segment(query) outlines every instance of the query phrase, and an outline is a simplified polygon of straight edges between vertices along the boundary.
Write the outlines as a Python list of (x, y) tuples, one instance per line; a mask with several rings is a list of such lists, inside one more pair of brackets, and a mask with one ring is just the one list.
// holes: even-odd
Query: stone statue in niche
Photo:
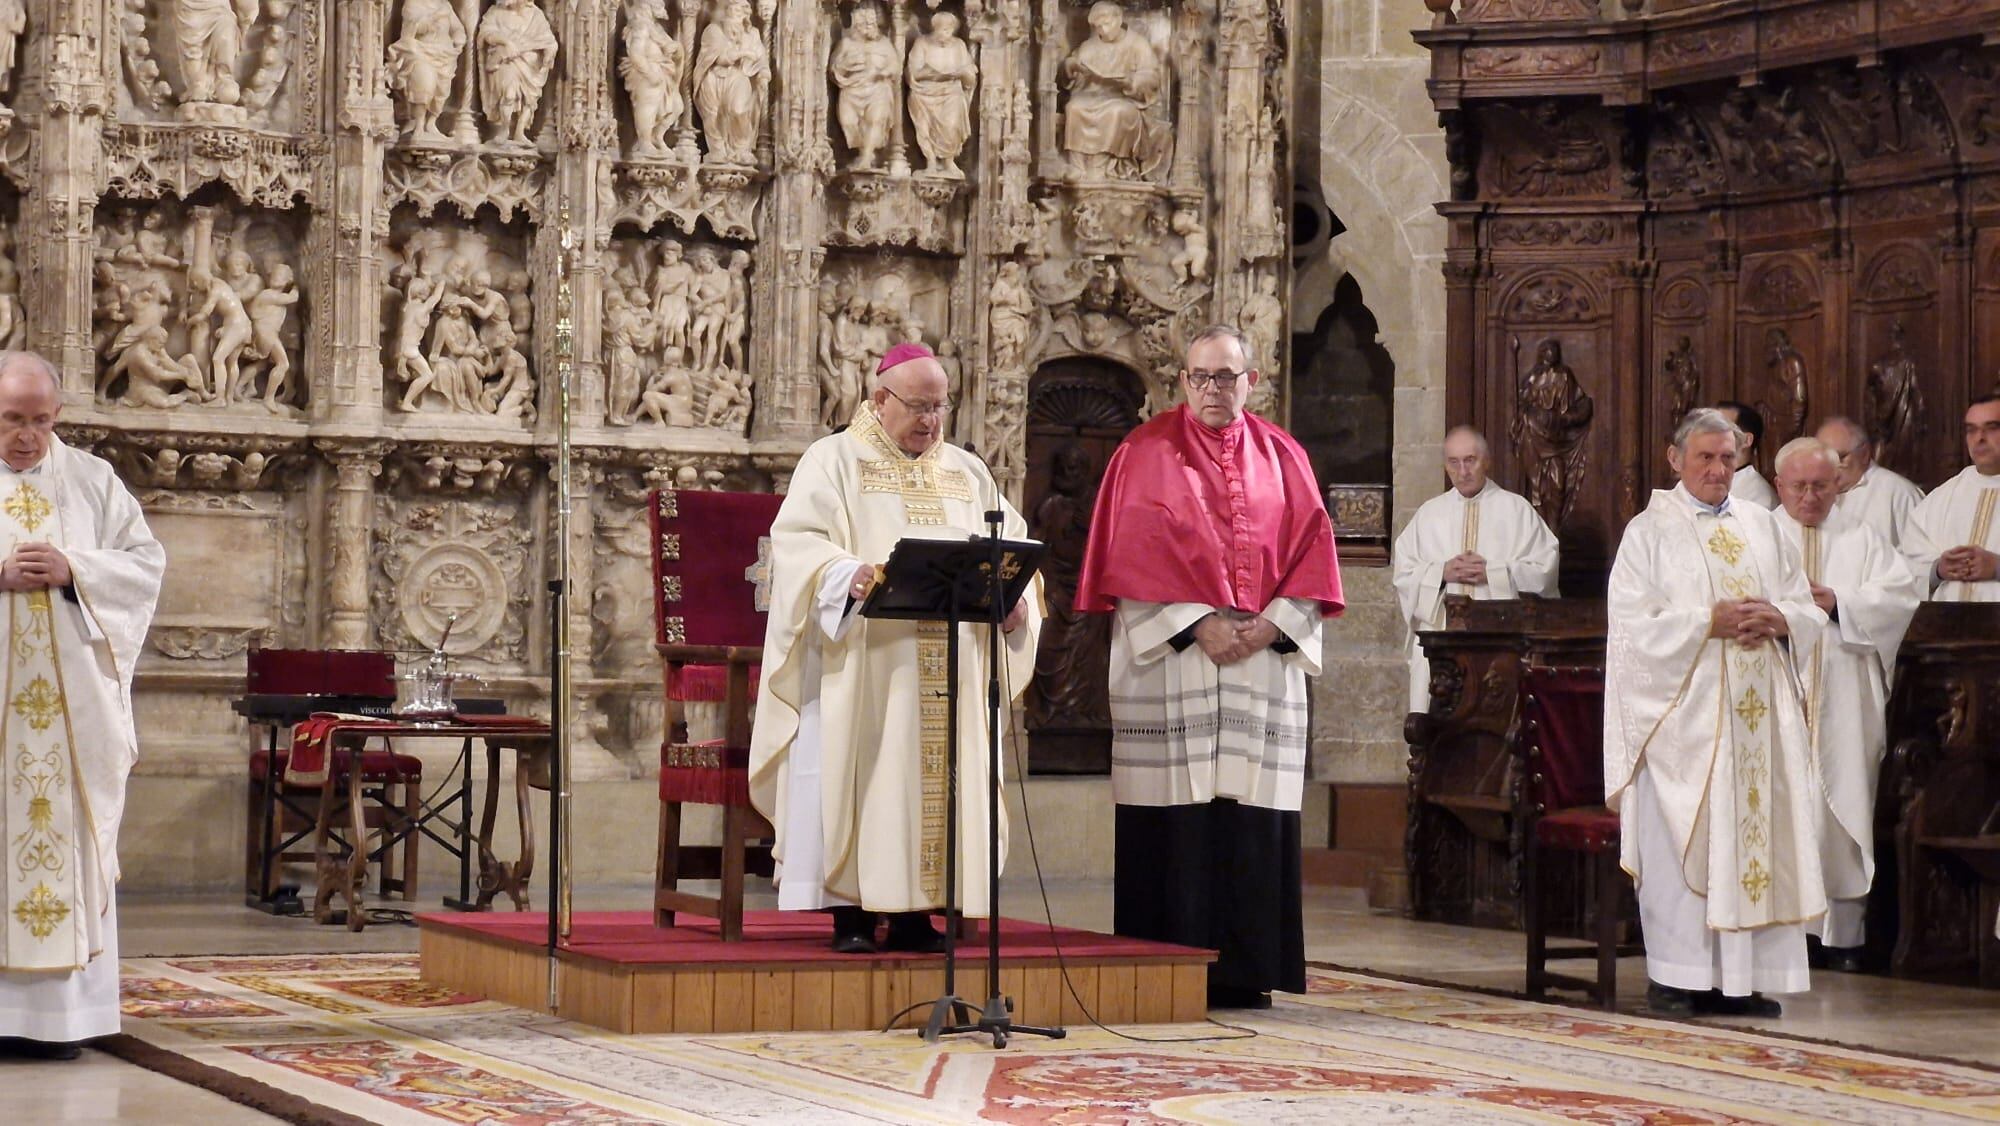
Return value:
[(968, 45), (958, 35), (958, 18), (950, 12), (939, 11), (931, 16), (929, 33), (918, 38), (909, 48), (908, 65), (909, 112), (918, 145), (926, 159), (928, 172), (962, 179), (963, 173), (956, 162), (970, 138), (970, 103), (978, 81), (978, 70)]
[(689, 333), (694, 363), (698, 370), (708, 370), (718, 363), (720, 356), (720, 341), (723, 324), (726, 320), (729, 279), (727, 272), (723, 270), (713, 249), (699, 246), (691, 257), (694, 273), (694, 291), (690, 301), (691, 317)]
[(1680, 422), (1701, 400), (1702, 371), (1690, 336), (1682, 335), (1662, 363), (1663, 382), (1669, 393), (1669, 428), (1678, 427)]
[(606, 422), (611, 425), (630, 425), (641, 393), (640, 352), (645, 349), (652, 331), (650, 314), (632, 305), (621, 291), (614, 287), (605, 294), (604, 328), (607, 354)]
[[(1594, 402), (1583, 389), (1571, 368), (1563, 360), (1561, 341), (1549, 337), (1538, 346), (1535, 366), (1516, 376), (1517, 408), (1508, 432), (1525, 475), (1527, 499), (1551, 529), (1561, 529), (1573, 509), (1588, 455), (1583, 443), (1594, 415)], [(1519, 342), (1516, 337), (1511, 345), (1518, 358)]]
[(717, 362), (726, 369), (740, 371), (745, 370), (743, 344), (748, 331), (749, 295), (748, 273), (750, 258), (746, 251), (738, 249), (730, 253), (726, 268), (724, 311)]
[(711, 162), (747, 165), (755, 163), (755, 146), (763, 115), (770, 74), (764, 44), (753, 22), (749, 0), (728, 0), (719, 17), (703, 30), (693, 76), (696, 109), (699, 114)]
[[(1767, 365), (1776, 384), (1784, 389), (1789, 401), (1787, 420), (1789, 426), (1783, 437), (1787, 441), (1804, 433), (1804, 425), (1809, 412), (1809, 386), (1805, 359), (1784, 328), (1771, 328), (1767, 334)], [(1774, 447), (1782, 443), (1773, 442)]]
[(1905, 323), (1899, 318), (1891, 324), (1889, 349), (1869, 364), (1865, 385), (1867, 424), (1884, 460), (1908, 465), (1913, 446), (1924, 430), (1924, 403), (1919, 365), (1908, 349)]
[(672, 238), (661, 241), (659, 252), (659, 263), (654, 273), (651, 289), (654, 315), (661, 347), (687, 348), (690, 320), (690, 306), (695, 286), (694, 268), (685, 261), (682, 244)]
[(524, 146), (531, 143), (528, 134), (537, 113), (543, 91), (553, 68), (558, 43), (549, 21), (534, 0), (497, 0), (480, 21), (477, 38), (481, 79), (481, 98), (487, 118), (499, 129), (505, 142)]
[(1274, 396), (1278, 379), (1284, 367), (1284, 357), (1280, 351), (1284, 337), (1284, 311), (1276, 292), (1277, 279), (1272, 273), (1258, 275), (1253, 292), (1245, 298), (1239, 311), (1237, 326), (1252, 343), (1256, 366), (1261, 376), (1258, 388), (1269, 387)]
[(386, 70), (393, 90), (403, 98), (409, 122), (409, 135), (416, 139), (442, 141), (446, 139), (437, 123), (449, 100), (468, 33), (448, 0), (404, 0), (400, 37), (388, 47)]
[(1209, 276), (1209, 255), (1208, 234), (1200, 209), (1196, 207), (1182, 207), (1175, 211), (1170, 221), (1170, 230), (1183, 239), (1182, 249), (1173, 255), (1168, 264), (1180, 284), (1186, 285), (1207, 280)]
[(1029, 292), (1021, 263), (1007, 260), (999, 266), (988, 295), (990, 342), (990, 360), (993, 372), (1010, 373), (1023, 371), (1032, 334), (1036, 302)]
[(852, 420), (861, 399), (866, 380), (866, 365), (870, 352), (869, 326), (870, 312), (866, 296), (850, 291), (844, 303), (836, 296), (839, 305), (831, 320), (830, 364), (822, 373), (821, 424), (830, 429)]
[(623, 39), (624, 56), (619, 62), (619, 72), (632, 108), (635, 155), (662, 156), (672, 149), (667, 137), (678, 123), (685, 105), (681, 89), (687, 63), (686, 49), (668, 32), (666, 0), (626, 0)]
[(12, 238), (0, 234), (0, 349), (17, 350), (24, 347), (26, 328), (20, 301), (20, 279), (14, 258)]
[(892, 130), (898, 126), (896, 88), (902, 63), (896, 45), (882, 34), (876, 9), (870, 4), (856, 8), (829, 62), (830, 75), (839, 92), (837, 116), (849, 148), (855, 151), (853, 170), (874, 170), (879, 153), (889, 146)]
[(172, 18), (182, 78), (184, 103), (211, 102), (234, 106), (241, 101), (241, 90), (234, 73), (244, 37), (259, 15), (258, 0), (171, 0)]
[(686, 366), (682, 349), (676, 346), (663, 349), (660, 367), (648, 380), (640, 399), (639, 416), (660, 424), (676, 427), (694, 427), (694, 388), (692, 374)]
[(1161, 169), (1169, 154), (1170, 132), (1168, 126), (1147, 116), (1163, 89), (1163, 72), (1153, 45), (1126, 29), (1123, 8), (1112, 0), (1100, 0), (1089, 9), (1088, 22), (1093, 32), (1064, 59), (1060, 74), (1072, 91), (1065, 108), (1063, 146), (1076, 179), (1149, 179)]
[(1108, 728), (1108, 676), (1111, 616), (1080, 613), (1074, 609), (1074, 597), (1087, 542), (1095, 495), (1090, 454), (1080, 445), (1069, 441), (1056, 449), (1050, 463), (1049, 492), (1032, 513), (1030, 535), (1049, 546), (1043, 570), (1049, 615), (1044, 624), (1027, 704), (1028, 722), (1037, 729), (1073, 727)]
[(0, 89), (11, 89), (18, 60), (19, 46), (26, 27), (26, 0), (0, 0)]

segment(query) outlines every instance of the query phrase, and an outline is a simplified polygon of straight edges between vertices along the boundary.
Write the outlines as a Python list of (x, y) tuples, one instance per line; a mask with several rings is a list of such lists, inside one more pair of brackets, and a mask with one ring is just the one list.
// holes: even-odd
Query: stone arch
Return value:
[(1388, 484), (1392, 476), (1391, 442), (1396, 368), (1395, 360), (1379, 342), (1379, 326), (1356, 276), (1348, 273), (1335, 284), (1333, 297), (1316, 319), (1310, 332), (1294, 336), (1290, 371), (1291, 431), (1311, 456), (1315, 476), (1321, 484)]

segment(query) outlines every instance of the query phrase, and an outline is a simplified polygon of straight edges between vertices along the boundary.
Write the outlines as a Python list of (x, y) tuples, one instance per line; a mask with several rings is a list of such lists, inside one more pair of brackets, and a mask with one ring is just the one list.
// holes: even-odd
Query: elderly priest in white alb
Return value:
[(1866, 900), (1875, 872), (1874, 818), (1878, 776), (1887, 741), (1886, 710), (1897, 650), (1923, 593), (1900, 554), (1880, 534), (1834, 504), (1839, 482), (1839, 454), (1816, 438), (1800, 438), (1781, 448), (1773, 464), (1782, 507), (1773, 518), (1806, 576), (1815, 603), (1832, 621), (1812, 647), (1795, 651), (1806, 687), (1808, 717), (1812, 719), (1821, 780), (1820, 858), (1829, 904), (1818, 935), (1826, 948), (1828, 969), (1858, 971), (1865, 937)]
[(1933, 491), (1912, 511), (1901, 549), (1936, 602), (2000, 602), (2000, 581), (1996, 581), (1996, 545), (2000, 545), (2000, 513), (1995, 513), (2000, 504), (2000, 393), (1973, 400), (1964, 415), (1964, 438), (1972, 464)]
[(1838, 510), (1850, 519), (1867, 525), (1898, 549), (1912, 512), (1924, 496), (1923, 490), (1905, 477), (1874, 462), (1876, 448), (1863, 427), (1844, 416), (1833, 416), (1823, 421), (1815, 436), (1832, 450), (1840, 463)]
[(139, 506), (103, 459), (65, 446), (52, 432), (62, 403), (57, 372), (37, 355), (0, 352), (0, 606), (6, 607), (8, 696), (0, 716), (0, 831), (7, 845), (0, 866), (4, 940), (0, 942), (0, 1032), (19, 1054), (72, 1059), (78, 1041), (116, 1033), (120, 1026), (115, 889), (119, 874), (117, 839), (128, 775), (138, 752), (129, 696), (133, 669), (155, 608), (165, 554), (148, 529)]
[(1522, 594), (1555, 595), (1560, 544), (1527, 499), (1488, 480), (1489, 446), (1479, 431), (1462, 425), (1448, 433), (1442, 449), (1451, 489), (1423, 504), (1395, 542), (1393, 582), (1409, 629), (1410, 711), (1428, 711), (1429, 665), (1417, 637), (1418, 631), (1444, 628), (1444, 595), (1459, 594), (1478, 600), (1514, 599)]
[(1794, 654), (1811, 651), (1827, 621), (1767, 510), (1729, 497), (1739, 432), (1719, 412), (1700, 408), (1683, 420), (1668, 456), (1681, 484), (1659, 492), (1624, 531), (1609, 580), (1604, 752), (1607, 802), (1621, 817), (1621, 864), (1635, 881), (1647, 954), (1650, 1009), (1665, 1016), (1704, 1013), (1777, 1016), (1782, 1008), (1761, 994), (1800, 992), (1810, 987), (1804, 926), (1826, 910), (1817, 842), (1818, 786)]

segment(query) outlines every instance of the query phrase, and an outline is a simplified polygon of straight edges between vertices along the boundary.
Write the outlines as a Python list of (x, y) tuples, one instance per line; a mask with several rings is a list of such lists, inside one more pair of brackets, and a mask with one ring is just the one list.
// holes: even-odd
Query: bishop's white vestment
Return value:
[[(1555, 596), (1559, 561), (1559, 542), (1526, 499), (1488, 480), (1478, 493), (1468, 498), (1454, 488), (1424, 503), (1396, 540), (1393, 551), (1393, 581), (1410, 634), (1406, 651), (1410, 673), (1410, 711), (1429, 711), (1429, 664), (1416, 633), (1444, 628), (1444, 595), (1463, 594), (1478, 600), (1509, 600), (1524, 594)], [(1487, 581), (1479, 585), (1443, 582), (1443, 568), (1450, 559), (1465, 552), (1475, 552), (1486, 561)]]
[(1935, 570), (1939, 556), (1953, 547), (1971, 545), (2000, 552), (2000, 517), (1996, 517), (1996, 507), (2000, 507), (2000, 475), (1980, 475), (1976, 466), (1969, 466), (1929, 494), (1912, 510), (1900, 548), (1932, 600), (1944, 602), (2000, 602), (2000, 578), (1976, 582), (1940, 581)]
[[(1825, 889), (1818, 859), (1818, 787), (1794, 653), (1810, 652), (1827, 620), (1812, 602), (1802, 569), (1784, 548), (1770, 512), (1732, 499), (1714, 512), (1679, 487), (1654, 493), (1649, 506), (1625, 528), (1609, 580), (1604, 753), (1607, 804), (1621, 816), (1621, 864), (1636, 882), (1651, 981), (1668, 987), (1733, 994), (1804, 991), (1808, 986), (1803, 925), (1825, 911)], [(1791, 635), (1750, 648), (1709, 636), (1715, 602), (1761, 596), (1784, 614)]]
[(1837, 509), (1854, 521), (1869, 527), (1887, 540), (1892, 547), (1900, 547), (1911, 513), (1925, 496), (1923, 490), (1905, 477), (1879, 465), (1871, 465), (1854, 484), (1838, 498)]
[[(751, 800), (774, 825), (780, 908), (799, 911), (848, 904), (886, 913), (934, 909), (943, 906), (949, 710), (945, 704), (948, 628), (945, 624), (862, 618), (846, 602), (850, 579), (862, 563), (882, 564), (903, 537), (958, 540), (983, 532), (982, 513), (997, 505), (1005, 511), (1004, 536), (1025, 538), (1025, 522), (1003, 498), (982, 460), (962, 449), (939, 441), (918, 457), (902, 452), (865, 402), (848, 430), (817, 440), (801, 457), (771, 532), (771, 600), (750, 759)], [(958, 906), (970, 917), (988, 915), (987, 629), (985, 625), (960, 626)], [(1030, 681), (1042, 614), (1038, 584), (1024, 598), (1025, 618), (1003, 641), (1002, 687), (1011, 701)], [(999, 840), (1004, 864), (1008, 826), (1002, 815)]]
[(1808, 717), (1812, 720), (1821, 787), (1820, 859), (1829, 904), (1819, 935), (1828, 946), (1847, 949), (1865, 944), (1866, 899), (1875, 871), (1874, 815), (1878, 776), (1887, 741), (1886, 711), (1898, 647), (1923, 594), (1902, 556), (1877, 533), (1836, 508), (1820, 526), (1807, 529), (1781, 509), (1772, 515), (1809, 581), (1832, 589), (1837, 599), (1832, 621), (1810, 648), (1794, 649), (1806, 687)]
[(1778, 507), (1779, 499), (1772, 485), (1761, 474), (1754, 464), (1737, 469), (1732, 479), (1730, 497), (1740, 501), (1749, 501), (1768, 510)]
[(114, 889), (119, 875), (117, 840), (128, 776), (138, 752), (130, 699), (133, 670), (152, 617), (164, 566), (164, 551), (148, 529), (140, 508), (106, 461), (53, 440), (41, 463), (23, 473), (0, 464), (0, 558), (24, 543), (45, 542), (63, 552), (73, 573), (70, 589), (0, 593), (8, 641), (6, 699), (0, 723), (0, 836), (7, 843), (0, 873), (0, 1035), (63, 1043), (112, 1034), (120, 1028)]

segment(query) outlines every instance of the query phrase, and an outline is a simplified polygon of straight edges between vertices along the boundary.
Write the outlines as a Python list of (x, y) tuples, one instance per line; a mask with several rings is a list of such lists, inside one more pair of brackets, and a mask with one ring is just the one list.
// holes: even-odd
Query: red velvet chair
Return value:
[[(1603, 674), (1600, 669), (1530, 667), (1523, 676), (1523, 743), (1527, 758), (1520, 816), (1525, 847), (1522, 861), (1524, 926), (1527, 936), (1526, 993), (1538, 999), (1551, 987), (1585, 990), (1602, 1009), (1616, 1007), (1616, 958), (1643, 953), (1643, 945), (1620, 943), (1630, 885), (1619, 864), (1620, 830), (1618, 816), (1605, 807), (1602, 750), (1604, 694)], [(1587, 945), (1552, 946), (1549, 941), (1556, 867), (1565, 856), (1579, 858), (1593, 891), (1584, 932), (1593, 940)], [(1550, 960), (1596, 958), (1596, 980), (1549, 971)]]
[[(677, 911), (717, 919), (726, 942), (741, 938), (744, 884), (747, 873), (771, 874), (768, 841), (775, 835), (771, 824), (749, 803), (747, 779), (751, 719), (765, 627), (769, 566), (768, 531), (783, 498), (779, 495), (661, 490), (648, 497), (655, 579), (656, 648), (664, 661), (665, 737), (661, 750), (660, 815), (654, 906), (656, 926), (672, 926)], [(682, 806), (689, 803), (719, 805), (723, 814), (721, 841), (714, 849), (681, 845)], [(721, 704), (721, 737), (690, 740), (687, 711), (690, 703)], [(722, 882), (719, 896), (707, 896), (679, 889), (680, 880), (713, 875)]]

